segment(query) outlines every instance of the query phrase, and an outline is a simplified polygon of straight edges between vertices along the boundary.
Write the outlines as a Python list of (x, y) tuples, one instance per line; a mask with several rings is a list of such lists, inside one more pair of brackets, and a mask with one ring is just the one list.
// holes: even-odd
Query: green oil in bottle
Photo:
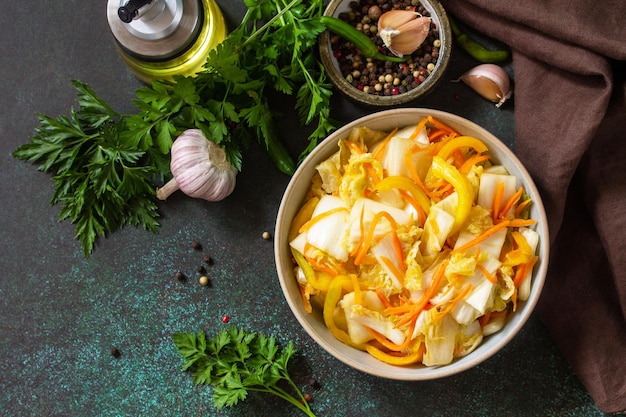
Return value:
[(135, 76), (148, 84), (153, 80), (170, 80), (176, 75), (190, 76), (201, 70), (209, 52), (225, 38), (227, 33), (225, 21), (217, 3), (213, 0), (108, 0), (107, 13), (109, 25), (121, 57)]

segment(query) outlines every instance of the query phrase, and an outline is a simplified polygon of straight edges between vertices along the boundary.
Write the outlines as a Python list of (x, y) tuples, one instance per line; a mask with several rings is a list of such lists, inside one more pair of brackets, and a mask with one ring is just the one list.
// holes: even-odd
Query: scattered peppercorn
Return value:
[(186, 280), (186, 276), (183, 273), (179, 271), (180, 272), (176, 272), (174, 276), (180, 282), (184, 282)]
[(192, 248), (196, 250), (202, 250), (202, 245), (197, 241), (193, 241), (191, 245)]
[(204, 275), (199, 278), (199, 283), (204, 286), (207, 286), (209, 284), (209, 280), (207, 276)]
[(112, 356), (116, 358), (117, 358), (121, 357), (121, 353), (116, 347), (112, 347), (110, 351)]
[(263, 239), (267, 240), (271, 239), (271, 234), (269, 232), (265, 231), (262, 235)]
[(203, 261), (208, 265), (212, 265), (214, 261), (213, 260), (209, 255), (205, 255), (207, 256), (204, 256)]
[(206, 270), (204, 266), (201, 265), (197, 267), (197, 271), (198, 273), (202, 273), (206, 272)]
[(314, 389), (316, 390), (320, 388), (320, 384), (319, 383), (316, 379), (312, 378), (309, 381), (308, 385)]

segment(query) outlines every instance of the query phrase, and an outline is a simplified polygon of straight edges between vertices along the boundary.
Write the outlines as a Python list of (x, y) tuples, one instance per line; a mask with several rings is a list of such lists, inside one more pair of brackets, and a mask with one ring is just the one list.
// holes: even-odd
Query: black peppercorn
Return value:
[[(430, 74), (425, 72), (422, 78), (418, 83), (414, 83), (413, 72), (419, 67), (425, 67), (429, 64), (436, 64), (439, 57), (439, 50), (441, 43), (438, 30), (434, 22), (431, 22), (430, 33), (420, 48), (415, 51), (406, 63), (393, 63), (389, 61), (366, 60), (354, 45), (342, 38), (334, 34), (330, 37), (333, 56), (337, 59), (341, 73), (353, 87), (374, 95), (394, 95), (393, 89), (378, 86), (380, 76), (389, 75), (400, 80), (395, 86), (404, 86), (405, 89), (396, 88), (395, 94), (402, 94), (418, 86)], [(414, 10), (423, 16), (429, 17), (430, 13), (420, 4), (419, 0), (352, 0), (350, 4), (350, 11), (339, 13), (338, 18), (355, 27), (361, 27), (363, 31), (386, 55), (390, 55), (377, 31), (378, 21), (381, 14), (392, 9), (397, 10)], [(361, 78), (362, 75), (368, 79)]]
[(116, 347), (112, 347), (110, 351), (112, 356), (116, 358), (117, 358), (121, 357), (121, 353)]
[(191, 245), (192, 248), (197, 250), (201, 250), (202, 248), (201, 244), (197, 241), (193, 241)]
[(186, 276), (183, 273), (179, 271), (180, 272), (176, 272), (174, 276), (178, 281), (182, 282), (186, 280)]

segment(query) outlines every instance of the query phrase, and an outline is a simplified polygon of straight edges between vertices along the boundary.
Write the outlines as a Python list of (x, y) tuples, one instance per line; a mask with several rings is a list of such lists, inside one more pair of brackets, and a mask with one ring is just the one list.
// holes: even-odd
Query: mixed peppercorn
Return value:
[[(384, 61), (363, 57), (362, 53), (350, 42), (335, 34), (330, 35), (331, 48), (344, 78), (356, 88), (370, 94), (382, 96), (390, 96), (405, 93), (419, 86), (429, 75), (434, 69), (438, 59), (441, 43), (438, 29), (434, 21), (431, 21), (430, 32), (423, 44), (414, 52), (406, 62), (399, 63), (388, 60)], [(391, 54), (385, 47), (382, 40), (378, 34), (378, 20), (383, 13), (392, 10), (412, 10), (425, 17), (430, 17), (430, 13), (424, 8), (418, 0), (362, 0), (350, 2), (350, 11), (340, 13), (338, 18), (348, 23), (366, 35), (386, 54)]]

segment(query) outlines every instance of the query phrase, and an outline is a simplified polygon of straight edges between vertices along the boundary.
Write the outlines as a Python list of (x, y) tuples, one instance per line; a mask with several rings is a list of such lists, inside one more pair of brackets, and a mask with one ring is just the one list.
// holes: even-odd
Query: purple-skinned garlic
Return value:
[(208, 140), (199, 129), (187, 129), (174, 142), (171, 149), (171, 157), (170, 168), (173, 178), (162, 187), (157, 189), (157, 198), (164, 200), (175, 191), (179, 189), (185, 194), (191, 197), (203, 199), (209, 201), (220, 201), (232, 193), (235, 187), (237, 171), (228, 161), (224, 149), (212, 141)]

